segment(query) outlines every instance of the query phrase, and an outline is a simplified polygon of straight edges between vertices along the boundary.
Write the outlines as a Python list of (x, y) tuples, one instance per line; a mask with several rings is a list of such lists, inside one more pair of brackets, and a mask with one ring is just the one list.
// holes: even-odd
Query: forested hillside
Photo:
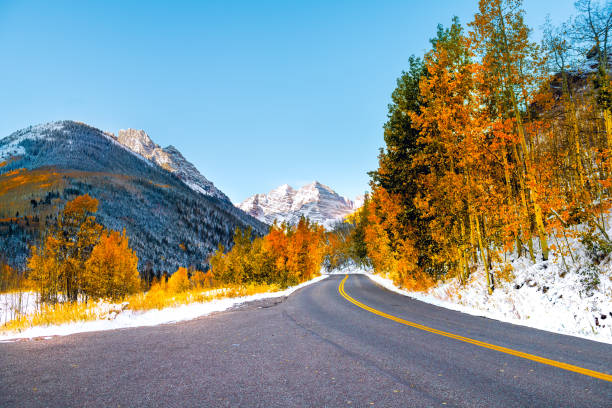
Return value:
[(138, 256), (140, 270), (173, 273), (179, 266), (205, 269), (208, 257), (219, 244), (230, 247), (235, 228), (252, 228), (257, 235), (268, 231), (265, 225), (236, 208), (228, 202), (196, 192), (187, 186), (174, 174), (123, 147), (112, 136), (85, 124), (69, 121), (64, 121), (22, 129), (0, 141), (0, 252), (6, 254), (6, 261), (20, 268), (24, 267), (32, 244), (39, 244), (46, 231), (54, 224), (65, 202), (86, 193), (100, 201), (96, 220), (109, 229), (119, 231), (125, 228), (132, 247)]

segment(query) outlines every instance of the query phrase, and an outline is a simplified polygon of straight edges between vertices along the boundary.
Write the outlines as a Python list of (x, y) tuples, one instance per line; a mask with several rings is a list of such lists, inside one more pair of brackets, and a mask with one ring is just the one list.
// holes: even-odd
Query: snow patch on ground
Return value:
[(152, 326), (189, 320), (208, 315), (214, 312), (224, 311), (234, 306), (244, 303), (263, 299), (285, 297), (306, 286), (324, 280), (328, 275), (321, 275), (309, 281), (282, 291), (257, 294), (249, 296), (234, 298), (217, 299), (209, 302), (195, 303), (159, 310), (140, 311), (124, 310), (127, 305), (99, 302), (97, 313), (101, 318), (97, 320), (64, 324), (60, 325), (44, 326), (30, 328), (18, 333), (0, 335), (0, 342), (26, 338), (58, 336), (62, 336), (76, 333), (109, 330), (146, 326)]

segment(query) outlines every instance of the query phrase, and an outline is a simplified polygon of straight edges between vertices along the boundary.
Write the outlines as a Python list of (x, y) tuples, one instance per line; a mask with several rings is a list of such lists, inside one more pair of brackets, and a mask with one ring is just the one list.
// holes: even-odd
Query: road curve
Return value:
[[(166, 407), (267, 407), (310, 406), (331, 407), (452, 407), (612, 407), (612, 382), (523, 358), (406, 325), (360, 307), (341, 295), (339, 287), (344, 277), (336, 275), (298, 291), (283, 301), (271, 300), (250, 304), (235, 310), (177, 324), (74, 335), (38, 341), (0, 343), (0, 407), (58, 406), (63, 407), (161, 406)], [(612, 345), (604, 344), (463, 314), (416, 301), (383, 289), (363, 275), (350, 275), (343, 285), (344, 293), (358, 302), (389, 316), (439, 331), (571, 365), (607, 376), (612, 374)]]

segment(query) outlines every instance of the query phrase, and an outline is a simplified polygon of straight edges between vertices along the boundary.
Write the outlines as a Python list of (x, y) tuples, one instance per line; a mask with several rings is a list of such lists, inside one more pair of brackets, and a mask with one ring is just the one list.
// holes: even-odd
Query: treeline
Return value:
[[(97, 314), (96, 308), (99, 300), (125, 301), (121, 310), (128, 306), (133, 310), (161, 309), (188, 303), (207, 301), (219, 296), (242, 296), (262, 291), (275, 290), (276, 286), (253, 285), (250, 281), (240, 282), (230, 279), (218, 280), (210, 273), (191, 268), (180, 267), (172, 274), (154, 274), (151, 267), (145, 266), (142, 271), (142, 280), (137, 269), (138, 257), (130, 247), (126, 233), (106, 229), (96, 218), (99, 201), (88, 195), (81, 195), (67, 202), (52, 224), (47, 228), (39, 245), (33, 246), (25, 270), (15, 269), (8, 265), (5, 258), (0, 256), (0, 293), (15, 292), (11, 295), (12, 303), (7, 312), (11, 316), (3, 328), (18, 330), (38, 324), (52, 322), (57, 324), (94, 318)], [(26, 315), (28, 297), (26, 291), (34, 291), (37, 296), (37, 307), (35, 312)]]
[(268, 234), (263, 237), (253, 237), (251, 230), (236, 230), (233, 247), (227, 252), (222, 245), (210, 259), (211, 272), (214, 279), (226, 284), (244, 284), (248, 283), (277, 284), (283, 287), (291, 286), (313, 278), (320, 272), (327, 250), (325, 231), (323, 227), (302, 217), (296, 226), (292, 226), (285, 223), (280, 225), (274, 224), (270, 229)]
[(32, 290), (37, 293), (40, 305), (76, 304), (105, 298), (116, 301), (127, 299), (134, 309), (162, 308), (176, 304), (205, 300), (216, 295), (242, 295), (294, 285), (315, 277), (320, 271), (325, 258), (330, 256), (325, 230), (319, 225), (302, 218), (297, 225), (273, 225), (266, 236), (259, 237), (251, 230), (236, 229), (232, 248), (227, 250), (221, 245), (207, 261), (211, 266), (205, 271), (180, 266), (174, 273), (157, 276), (146, 266), (140, 275), (137, 268), (138, 257), (130, 247), (126, 233), (106, 229), (95, 219), (99, 201), (88, 195), (81, 195), (68, 202), (53, 224), (48, 227), (40, 245), (32, 247), (25, 271), (14, 270), (4, 261), (0, 262), (0, 292)]
[(506, 251), (546, 261), (552, 248), (571, 255), (567, 236), (576, 232), (571, 226), (585, 223), (588, 227), (584, 238), (603, 248), (611, 248), (606, 216), (610, 207), (612, 129), (609, 40), (612, 24), (612, 7), (587, 0), (577, 2), (578, 14), (571, 22), (559, 28), (548, 25), (541, 46), (531, 41), (520, 0), (481, 0), (473, 20), (464, 28), (456, 17), (448, 29), (440, 26), (428, 52), (422, 58), (412, 57), (408, 69), (398, 80), (384, 129), (385, 148), (379, 153), (379, 168), (371, 174), (372, 195), (354, 219), (355, 226), (363, 233), (353, 236), (366, 251), (358, 260), (370, 263), (378, 271), (390, 274), (396, 282), (410, 288), (423, 288), (444, 276), (456, 276), (465, 281), (477, 265), (485, 268), (489, 292), (495, 288), (494, 265)]
[[(130, 247), (126, 233), (105, 229), (96, 219), (99, 201), (86, 194), (67, 202), (62, 212), (58, 214), (54, 223), (47, 228), (41, 245), (32, 247), (26, 270), (21, 273), (4, 262), (0, 262), (0, 291), (31, 289), (38, 292), (40, 304), (75, 303), (101, 299), (121, 300), (132, 294), (139, 294), (145, 297), (138, 300), (138, 305), (166, 305), (168, 297), (193, 290), (210, 289), (224, 284), (233, 286), (256, 281), (250, 276), (244, 277), (224, 275), (215, 278), (210, 271), (205, 272), (192, 268), (179, 267), (173, 274), (164, 273), (157, 276), (148, 265), (143, 268), (142, 279), (137, 268), (139, 258)], [(246, 247), (250, 240), (238, 241), (240, 249)], [(310, 224), (304, 224), (309, 232), (315, 230)], [(236, 237), (248, 237), (237, 230)], [(296, 236), (303, 238), (303, 232), (301, 228)], [(267, 278), (258, 281), (271, 281)], [(290, 283), (295, 280), (289, 276)]]

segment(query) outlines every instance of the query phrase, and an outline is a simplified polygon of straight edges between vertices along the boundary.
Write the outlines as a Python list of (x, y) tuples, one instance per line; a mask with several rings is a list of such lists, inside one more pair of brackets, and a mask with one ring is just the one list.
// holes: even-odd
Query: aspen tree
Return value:
[(517, 89), (525, 91), (527, 88), (525, 83), (528, 79), (523, 71), (523, 67), (528, 65), (527, 60), (534, 45), (528, 41), (528, 30), (524, 23), (520, 0), (479, 0), (479, 12), (470, 26), (473, 28), (472, 37), (477, 48), (484, 52), (483, 63), (498, 67), (491, 72), (500, 74), (500, 81), (504, 86), (510, 111), (515, 122), (517, 139), (514, 149), (517, 149), (515, 157), (519, 164), (518, 168), (521, 193), (525, 198), (521, 197), (522, 201), (533, 209), (536, 229), (540, 242), (543, 260), (547, 260), (549, 250), (547, 240), (547, 233), (544, 223), (544, 217), (540, 203), (540, 198), (532, 164), (532, 152), (529, 148), (521, 111), (516, 93)]

